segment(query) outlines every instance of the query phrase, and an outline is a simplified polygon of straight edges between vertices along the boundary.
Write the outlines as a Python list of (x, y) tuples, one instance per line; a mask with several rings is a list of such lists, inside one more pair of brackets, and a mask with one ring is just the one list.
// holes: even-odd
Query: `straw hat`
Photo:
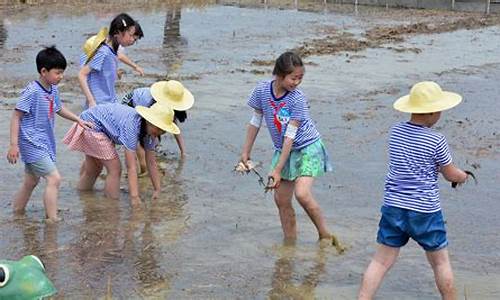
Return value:
[(174, 134), (179, 134), (180, 130), (174, 122), (174, 111), (169, 107), (163, 104), (159, 103), (154, 103), (151, 107), (137, 106), (135, 108), (138, 113), (151, 124), (159, 128), (164, 131)]
[(183, 86), (179, 81), (170, 80), (168, 81), (160, 81), (153, 84), (150, 88), (151, 94), (154, 99), (158, 102), (164, 103), (176, 110), (182, 111), (187, 110), (193, 106), (194, 102), (194, 98), (190, 91)]
[(414, 85), (410, 91), (410, 94), (400, 98), (394, 102), (393, 106), (396, 110), (409, 113), (429, 113), (443, 111), (451, 108), (459, 104), (462, 100), (462, 96), (452, 92), (443, 91), (437, 83), (429, 81), (423, 81), (425, 82), (420, 82)]
[(82, 48), (87, 57), (87, 61), (91, 59), (96, 52), (99, 47), (106, 39), (108, 35), (108, 31), (107, 27), (102, 27), (96, 35), (92, 36), (86, 40)]

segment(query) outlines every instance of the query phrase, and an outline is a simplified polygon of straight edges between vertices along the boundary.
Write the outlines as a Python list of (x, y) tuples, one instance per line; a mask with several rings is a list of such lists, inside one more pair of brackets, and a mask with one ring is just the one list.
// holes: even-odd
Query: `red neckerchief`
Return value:
[(278, 104), (274, 103), (275, 102), (271, 99), (269, 99), (269, 103), (273, 108), (274, 112), (274, 116), (273, 120), (274, 124), (278, 130), (281, 135), (281, 133), (282, 125), (278, 119), (277, 115), (281, 108), (283, 108), (286, 104), (286, 102), (282, 102)]
[(49, 119), (52, 119), (54, 116), (54, 96), (50, 96), (48, 95), (45, 97), (48, 102), (49, 100), (49, 116), (48, 114)]

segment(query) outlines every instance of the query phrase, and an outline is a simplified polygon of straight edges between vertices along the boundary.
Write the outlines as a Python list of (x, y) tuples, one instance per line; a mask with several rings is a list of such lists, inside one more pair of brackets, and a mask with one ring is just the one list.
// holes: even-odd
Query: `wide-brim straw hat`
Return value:
[(99, 47), (106, 39), (108, 35), (108, 28), (106, 27), (102, 27), (97, 34), (90, 37), (86, 40), (82, 48), (88, 60), (93, 57)]
[(459, 104), (462, 100), (462, 96), (456, 93), (444, 91), (441, 88), (437, 83), (430, 81), (423, 81), (425, 82), (420, 82), (414, 85), (410, 91), (410, 95), (406, 95), (396, 100), (393, 105), (394, 109), (402, 112), (413, 113), (430, 113), (443, 111), (451, 108)]
[(151, 107), (137, 106), (135, 108), (138, 113), (146, 120), (153, 125), (164, 131), (174, 134), (179, 134), (180, 130), (174, 122), (174, 113), (173, 109), (166, 105), (159, 103), (154, 103)]
[(154, 99), (158, 102), (166, 104), (173, 108), (174, 110), (183, 111), (187, 110), (193, 106), (194, 102), (194, 98), (190, 91), (183, 86), (179, 81), (171, 80), (167, 81), (160, 81), (153, 84), (150, 88), (151, 94)]

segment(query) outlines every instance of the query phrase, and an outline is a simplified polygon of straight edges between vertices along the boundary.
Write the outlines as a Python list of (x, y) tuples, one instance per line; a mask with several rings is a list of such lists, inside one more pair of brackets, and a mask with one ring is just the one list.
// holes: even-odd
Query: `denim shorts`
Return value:
[(380, 220), (377, 238), (378, 243), (391, 247), (402, 247), (407, 243), (410, 237), (414, 240), (426, 251), (435, 251), (445, 248), (448, 244), (443, 216), (441, 211), (430, 213), (423, 213), (391, 206), (382, 206), (381, 211), (382, 215)]
[(47, 175), (51, 173), (55, 170), (57, 169), (55, 163), (49, 158), (51, 157), (44, 157), (39, 160), (35, 162), (31, 163), (25, 163), (25, 172), (33, 175), (38, 177), (42, 177)]

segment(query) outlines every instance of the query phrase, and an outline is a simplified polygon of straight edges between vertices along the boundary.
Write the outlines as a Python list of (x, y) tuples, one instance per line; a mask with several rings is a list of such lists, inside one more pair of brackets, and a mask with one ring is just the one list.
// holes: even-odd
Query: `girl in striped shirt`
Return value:
[(174, 113), (170, 107), (156, 102), (150, 107), (138, 106), (134, 108), (117, 103), (109, 103), (95, 106), (83, 111), (79, 118), (93, 123), (94, 127), (89, 131), (75, 125), (70, 129), (63, 140), (70, 150), (75, 150), (85, 153), (85, 158), (78, 186), (79, 190), (91, 190), (102, 170), (105, 166), (107, 173), (104, 192), (108, 198), (119, 198), (119, 189), (121, 173), (121, 165), (115, 145), (119, 144), (125, 146), (125, 157), (127, 166), (130, 201), (133, 206), (140, 204), (141, 200), (139, 194), (136, 160), (136, 150), (139, 144), (146, 150), (146, 158), (148, 170), (154, 190), (152, 198), (157, 199), (161, 190), (159, 172), (156, 162), (154, 150), (157, 144), (158, 137), (167, 132), (179, 134), (181, 130), (173, 123)]
[(314, 198), (311, 191), (314, 178), (323, 174), (331, 169), (326, 151), (319, 134), (309, 114), (308, 105), (305, 95), (297, 88), (302, 81), (304, 74), (304, 66), (302, 60), (297, 54), (290, 52), (284, 52), (276, 61), (273, 73), (275, 79), (259, 83), (249, 97), (248, 105), (254, 109), (254, 114), (247, 129), (247, 133), (240, 160), (249, 172), (252, 166), (249, 162), (251, 150), (261, 125), (262, 119), (266, 122), (275, 150), (270, 171), (268, 188), (275, 189), (274, 198), (279, 211), (282, 228), (286, 240), (295, 240), (297, 235), (295, 213), (291, 202), (293, 194), (305, 210), (316, 227), (320, 239), (328, 239), (332, 238), (319, 205)]
[(142, 31), (133, 19), (128, 14), (122, 13), (114, 18), (111, 23), (107, 36), (104, 28), (95, 36), (90, 44), (84, 46), (85, 53), (82, 58), (83, 65), (78, 75), (79, 82), (86, 99), (85, 107), (92, 107), (98, 104), (117, 102), (115, 88), (115, 84), (118, 74), (118, 48), (131, 46), (140, 38), (143, 36)]

